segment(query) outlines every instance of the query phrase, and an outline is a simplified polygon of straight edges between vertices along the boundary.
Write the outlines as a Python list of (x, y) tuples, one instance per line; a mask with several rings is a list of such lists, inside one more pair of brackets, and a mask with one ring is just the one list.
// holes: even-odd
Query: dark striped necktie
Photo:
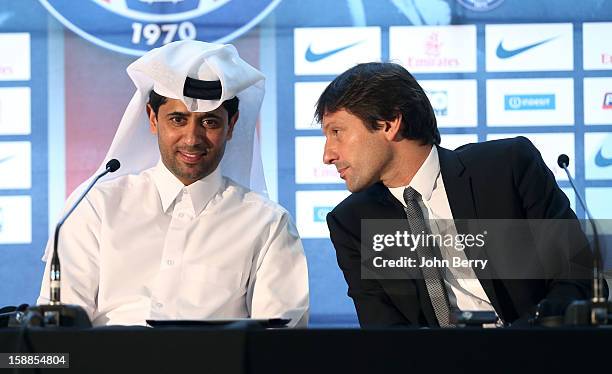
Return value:
[[(435, 267), (421, 267), (422, 273), (430, 300), (440, 327), (448, 327), (453, 326), (450, 322), (450, 305), (446, 287), (439, 268)], [(418, 203), (420, 196), (418, 192), (411, 187), (407, 187), (404, 191), (403, 195), (406, 205), (405, 210), (410, 229), (413, 235), (425, 235), (429, 234), (425, 222), (423, 213)], [(418, 258), (432, 259), (435, 252), (440, 253), (438, 249), (437, 252), (433, 246), (425, 246), (418, 245), (416, 251)]]

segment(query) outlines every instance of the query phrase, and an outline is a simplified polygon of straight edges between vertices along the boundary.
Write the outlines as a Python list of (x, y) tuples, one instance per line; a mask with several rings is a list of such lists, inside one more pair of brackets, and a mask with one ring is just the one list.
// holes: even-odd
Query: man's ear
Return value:
[(238, 120), (239, 116), (239, 111), (237, 111), (232, 117), (229, 121), (228, 126), (227, 140), (230, 140), (232, 137), (234, 127)]
[(393, 120), (389, 121), (385, 121), (382, 123), (385, 136), (389, 141), (396, 141), (402, 139), (401, 134), (402, 114), (398, 114)]
[(147, 115), (149, 119), (150, 130), (152, 134), (157, 134), (157, 117), (153, 109), (150, 105), (151, 104), (147, 104), (146, 109)]

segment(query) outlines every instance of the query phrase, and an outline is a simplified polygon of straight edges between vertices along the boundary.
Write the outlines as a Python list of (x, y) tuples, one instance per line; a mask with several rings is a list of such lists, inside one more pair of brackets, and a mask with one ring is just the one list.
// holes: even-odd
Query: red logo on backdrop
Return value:
[(0, 64), (0, 75), (11, 75), (13, 74), (13, 70), (11, 66), (1, 66)]
[(604, 64), (612, 64), (612, 55), (605, 53), (601, 53), (601, 63)]
[(432, 32), (425, 41), (424, 46), (424, 57), (408, 57), (406, 63), (407, 67), (445, 67), (458, 66), (460, 61), (456, 58), (443, 57), (443, 46), (444, 44), (438, 32)]
[(602, 108), (604, 109), (608, 109), (608, 110), (612, 109), (612, 92), (609, 92), (604, 95), (604, 99)]
[(435, 32), (433, 32), (426, 41), (425, 44), (425, 54), (432, 57), (437, 57), (439, 56), (441, 52), (441, 48), (443, 43), (439, 40), (439, 33)]

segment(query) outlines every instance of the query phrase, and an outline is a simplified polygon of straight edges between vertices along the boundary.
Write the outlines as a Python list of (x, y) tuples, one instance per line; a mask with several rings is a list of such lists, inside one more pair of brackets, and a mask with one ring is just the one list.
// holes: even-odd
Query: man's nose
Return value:
[(195, 121), (190, 121), (185, 127), (184, 139), (184, 143), (191, 146), (196, 145), (203, 143), (206, 136), (206, 131), (205, 127), (200, 124), (199, 122)]
[(326, 140), (324, 148), (323, 159), (324, 164), (332, 164), (336, 161), (338, 157), (337, 152), (335, 148), (330, 142)]

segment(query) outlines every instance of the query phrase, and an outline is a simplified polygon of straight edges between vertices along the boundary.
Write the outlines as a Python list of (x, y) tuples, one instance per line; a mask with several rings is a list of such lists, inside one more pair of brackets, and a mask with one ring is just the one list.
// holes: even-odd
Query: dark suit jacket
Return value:
[[(455, 151), (438, 147), (441, 172), (449, 203), (454, 219), (576, 219), (567, 198), (558, 186), (551, 171), (547, 168), (538, 151), (529, 140), (524, 137), (464, 145)], [(343, 272), (348, 285), (348, 295), (353, 299), (361, 326), (383, 326), (400, 325), (437, 326), (436, 320), (423, 279), (361, 279), (360, 219), (406, 219), (403, 207), (384, 185), (378, 183), (358, 193), (353, 193), (328, 214), (327, 219), (339, 266)], [(585, 279), (569, 279), (565, 276), (554, 279), (498, 279), (482, 276), (477, 272), (480, 282), (498, 314), (507, 323), (526, 321), (533, 315), (536, 305), (544, 299), (552, 302), (556, 309), (563, 308), (573, 299), (583, 299), (591, 297), (590, 282)], [(578, 248), (577, 256), (588, 266), (592, 261), (588, 247)], [(531, 248), (516, 248), (516, 257)]]

